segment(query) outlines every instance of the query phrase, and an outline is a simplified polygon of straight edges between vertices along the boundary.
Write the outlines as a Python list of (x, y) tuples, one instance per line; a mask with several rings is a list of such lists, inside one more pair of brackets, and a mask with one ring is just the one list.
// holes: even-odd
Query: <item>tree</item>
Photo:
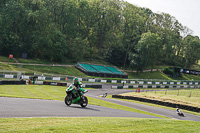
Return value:
[(1, 10), (1, 29), (0, 33), (2, 38), (1, 39), (1, 54), (5, 56), (6, 56), (11, 53), (16, 55), (19, 56), (19, 51), (21, 51), (21, 47), (23, 46), (22, 40), (23, 38), (22, 29), (26, 26), (22, 24), (24, 24), (26, 12), (25, 14), (25, 8), (19, 2), (12, 0), (10, 0), (2, 3), (5, 5)]
[(184, 48), (184, 57), (186, 61), (185, 63), (185, 67), (188, 68), (189, 68), (194, 64), (200, 59), (200, 52), (199, 54), (200, 46), (200, 41), (198, 37), (193, 37), (195, 36), (188, 35), (186, 38), (185, 37), (183, 42), (185, 47)]
[(142, 72), (145, 66), (145, 60), (143, 60), (141, 53), (142, 55), (141, 50), (141, 48), (136, 45), (135, 50), (135, 52), (129, 53), (130, 67), (131, 67), (133, 71), (134, 68), (137, 72), (138, 74), (139, 71)]
[[(8, 56), (9, 53), (14, 53), (16, 57), (20, 57), (21, 53), (27, 53), (29, 58), (40, 58), (47, 59), (51, 61), (59, 61), (64, 60), (61, 58), (72, 58), (78, 61), (88, 58), (107, 60), (117, 65), (125, 67), (126, 65), (130, 64), (140, 70), (141, 65), (153, 67), (158, 61), (164, 64), (171, 65), (181, 65), (187, 62), (187, 68), (189, 64), (194, 64), (198, 58), (197, 52), (190, 54), (193, 49), (197, 47), (198, 41), (195, 36), (190, 37), (192, 41), (186, 37), (192, 33), (192, 31), (186, 27), (182, 26), (175, 17), (165, 13), (153, 13), (149, 8), (141, 8), (124, 1), (116, 0), (54, 0), (0, 0), (0, 55)], [(150, 54), (145, 58), (143, 53), (152, 53), (155, 44), (158, 45), (157, 41), (159, 35), (161, 41), (158, 49), (163, 51), (161, 54)], [(81, 48), (83, 53), (77, 53), (76, 48)], [(186, 49), (187, 45), (191, 48)], [(151, 58), (157, 59), (152, 61)]]
[(114, 46), (110, 47), (110, 48), (107, 53), (106, 56), (107, 61), (117, 66), (122, 67), (123, 67), (124, 59), (124, 58), (126, 54), (126, 52), (124, 48), (122, 47), (124, 46), (120, 46), (121, 45), (117, 46)]
[(131, 63), (132, 67), (136, 66), (137, 70), (139, 70), (141, 71), (144, 67), (151, 66), (151, 68), (152, 70), (154, 66), (157, 62), (158, 64), (158, 60), (161, 54), (162, 47), (161, 46), (161, 38), (156, 34), (149, 32), (142, 34), (140, 41), (138, 43), (135, 48), (136, 53), (131, 53), (130, 55)]
[(76, 38), (72, 41), (71, 47), (70, 45), (69, 50), (70, 50), (69, 53), (69, 57), (76, 61), (80, 61), (85, 59), (89, 57), (89, 51), (90, 53), (89, 49), (90, 50), (87, 42), (89, 41), (85, 40), (82, 40), (82, 39), (78, 37)]
[(141, 14), (145, 13), (139, 8), (126, 2), (125, 2), (123, 10), (122, 15), (123, 16), (121, 22), (122, 20), (122, 30), (124, 34), (123, 35), (122, 41), (126, 50), (126, 55), (125, 55), (123, 68), (124, 70), (126, 63), (127, 65), (127, 60), (129, 52), (133, 51), (130, 49), (135, 47), (133, 46), (136, 45), (140, 39), (142, 33), (146, 31), (143, 30), (144, 22), (144, 18)]
[(47, 34), (46, 39), (46, 46), (45, 51), (46, 51), (44, 55), (47, 58), (51, 61), (63, 61), (64, 57), (65, 56), (66, 56), (68, 52), (67, 45), (65, 40), (65, 36), (57, 29), (54, 29), (50, 30), (51, 34)]
[(154, 33), (158, 34), (161, 38), (162, 40), (162, 45), (163, 51), (161, 57), (161, 62), (163, 62), (165, 64), (174, 65), (174, 59), (176, 58), (175, 56), (179, 49), (177, 48), (181, 48), (181, 41), (182, 37), (180, 35), (183, 29), (183, 27), (176, 19), (176, 18), (168, 14), (164, 13), (158, 14), (154, 13), (154, 14), (152, 17), (152, 27), (151, 32)]

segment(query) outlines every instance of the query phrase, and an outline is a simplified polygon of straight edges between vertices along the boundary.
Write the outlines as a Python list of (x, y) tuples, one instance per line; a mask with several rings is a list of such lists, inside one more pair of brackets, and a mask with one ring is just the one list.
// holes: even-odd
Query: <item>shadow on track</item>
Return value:
[(87, 107), (83, 108), (84, 107), (72, 106), (67, 106), (67, 107), (80, 109), (86, 110), (99, 111), (100, 111), (100, 110)]

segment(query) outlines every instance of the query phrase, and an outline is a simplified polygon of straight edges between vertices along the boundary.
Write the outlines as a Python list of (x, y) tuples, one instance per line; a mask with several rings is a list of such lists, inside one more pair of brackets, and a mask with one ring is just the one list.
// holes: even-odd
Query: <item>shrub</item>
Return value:
[(174, 75), (174, 71), (169, 69), (168, 67), (165, 67), (163, 71), (163, 73), (167, 74), (168, 75), (173, 76)]

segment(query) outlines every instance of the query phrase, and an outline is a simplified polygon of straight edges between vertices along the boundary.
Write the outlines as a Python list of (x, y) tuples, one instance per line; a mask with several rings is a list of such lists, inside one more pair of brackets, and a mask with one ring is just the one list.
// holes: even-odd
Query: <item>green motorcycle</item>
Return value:
[(83, 107), (86, 107), (88, 103), (88, 101), (87, 97), (83, 95), (83, 94), (87, 92), (87, 90), (85, 91), (80, 90), (82, 89), (75, 89), (77, 88), (73, 85), (70, 85), (66, 90), (67, 95), (66, 95), (65, 99), (65, 103), (68, 107), (69, 106), (72, 104), (80, 104), (82, 108)]

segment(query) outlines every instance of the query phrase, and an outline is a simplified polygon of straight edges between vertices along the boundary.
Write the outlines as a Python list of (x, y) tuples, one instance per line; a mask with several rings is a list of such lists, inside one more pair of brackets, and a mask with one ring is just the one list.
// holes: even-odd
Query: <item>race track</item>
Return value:
[(92, 98), (97, 98), (102, 100), (114, 103), (125, 106), (148, 112), (155, 113), (153, 114), (158, 114), (164, 116), (175, 119), (182, 120), (200, 121), (200, 116), (193, 115), (188, 113), (184, 113), (185, 115), (185, 117), (181, 117), (176, 114), (176, 110), (175, 109), (173, 110), (167, 109), (156, 107), (146, 105), (130, 102), (120, 100), (105, 98), (98, 97), (98, 96), (103, 94), (106, 93), (109, 95), (114, 94), (120, 94), (130, 92), (135, 90), (121, 89), (96, 89), (94, 90), (90, 90), (87, 94), (87, 96), (94, 97)]
[[(101, 106), (89, 105), (85, 108), (80, 107), (80, 105), (77, 105), (73, 104), (69, 107), (65, 105), (64, 101), (46, 100), (36, 99), (16, 98), (0, 97), (0, 118), (19, 117), (127, 117), (148, 118), (158, 118), (156, 117), (142, 114), (131, 112), (103, 107)], [(141, 110), (169, 117), (173, 119), (183, 120), (200, 121), (200, 116), (192, 115), (193, 114), (184, 113), (186, 117), (181, 117), (177, 115), (175, 109), (173, 110), (165, 109), (158, 107), (154, 107), (146, 105), (131, 102), (127, 102), (119, 100), (99, 97), (99, 95), (106, 93), (110, 94), (108, 95), (115, 94), (119, 94), (133, 91), (134, 90), (118, 89), (90, 89), (86, 95), (87, 96), (103, 100), (121, 105)]]
[(157, 118), (152, 116), (131, 112), (114, 109), (99, 106), (89, 105), (85, 108), (80, 107), (80, 105), (73, 105), (69, 107), (65, 105), (64, 101), (46, 100), (34, 99), (16, 98), (0, 97), (0, 118), (17, 117), (128, 117), (149, 118)]

